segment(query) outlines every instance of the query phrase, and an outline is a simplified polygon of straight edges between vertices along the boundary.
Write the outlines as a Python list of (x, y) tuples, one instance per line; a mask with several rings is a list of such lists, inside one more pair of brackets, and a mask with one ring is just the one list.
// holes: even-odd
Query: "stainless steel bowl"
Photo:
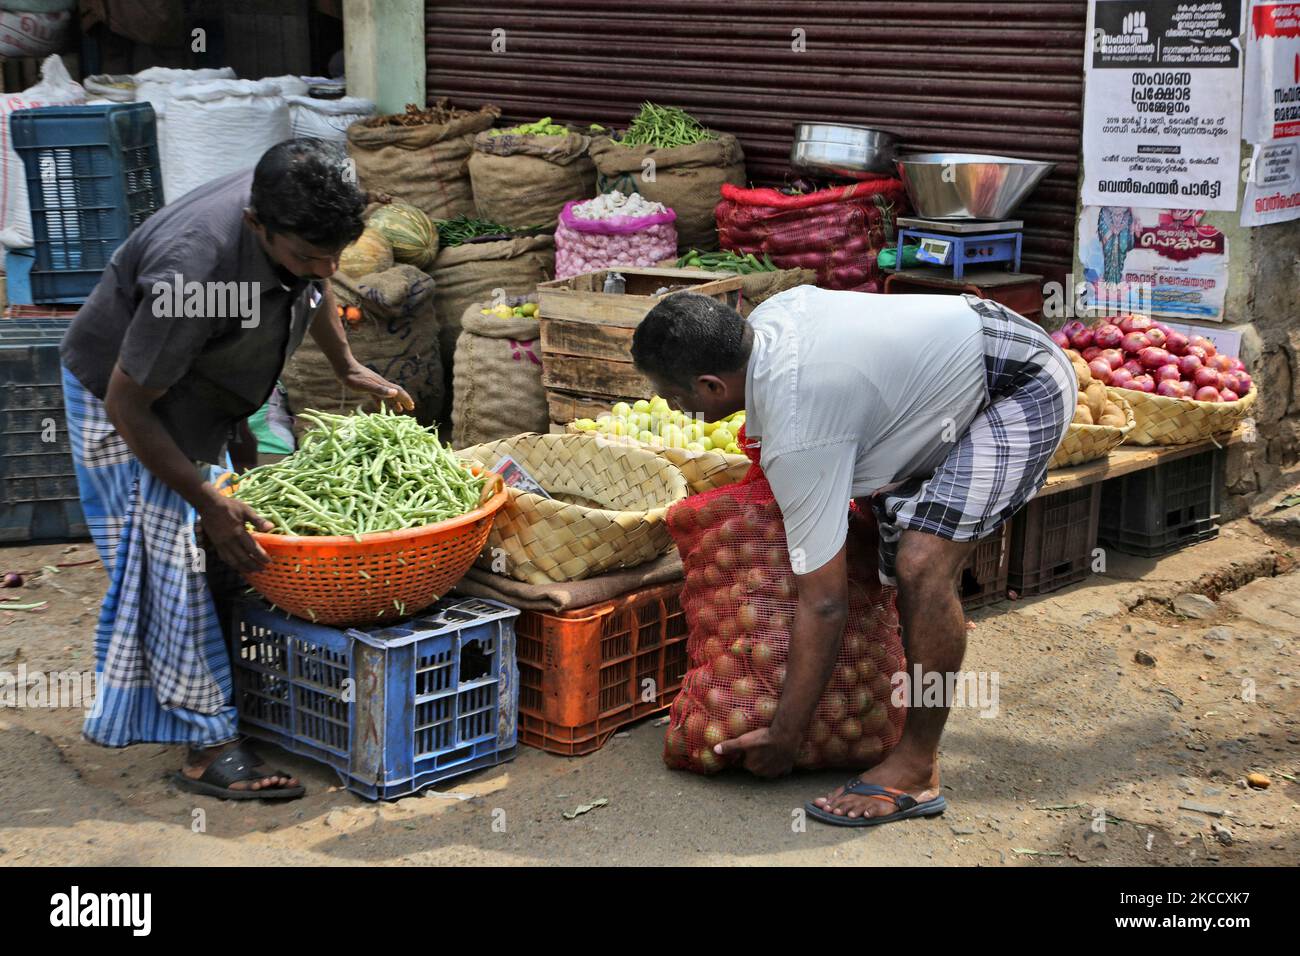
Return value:
[(1055, 164), (1003, 156), (959, 153), (929, 153), (901, 157), (896, 163), (918, 217), (937, 219), (1005, 219), (1025, 200), (1035, 187), (1053, 168)]
[(866, 127), (827, 123), (796, 123), (790, 157), (791, 166), (798, 171), (816, 176), (833, 176), (859, 179), (872, 174), (893, 173), (896, 141), (892, 134)]

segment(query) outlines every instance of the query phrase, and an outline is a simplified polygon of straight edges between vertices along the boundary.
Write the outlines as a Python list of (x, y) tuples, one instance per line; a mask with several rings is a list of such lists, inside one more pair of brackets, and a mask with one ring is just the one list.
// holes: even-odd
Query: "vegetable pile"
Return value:
[(1072, 321), (1051, 336), (1064, 349), (1075, 349), (1093, 379), (1109, 386), (1204, 402), (1233, 402), (1248, 394), (1254, 385), (1241, 359), (1218, 354), (1213, 342), (1200, 335), (1188, 336), (1142, 315), (1129, 314), (1118, 317), (1115, 321), (1104, 320), (1089, 327), (1078, 321)]
[(532, 123), (522, 124), (511, 127), (488, 130), (490, 136), (513, 135), (567, 135), (570, 130), (566, 127), (552, 122), (551, 117), (545, 117)]
[(480, 314), (495, 316), (502, 319), (521, 318), (536, 318), (539, 305), (535, 302), (525, 302), (519, 305), (512, 306), (508, 304), (502, 303), (490, 308), (479, 309)]
[(505, 238), (518, 231), (504, 225), (484, 219), (473, 218), (462, 215), (455, 218), (435, 221), (440, 245), (444, 247), (456, 246), (475, 239), (494, 237)]
[(571, 206), (571, 213), (576, 218), (584, 220), (605, 220), (621, 218), (638, 218), (666, 213), (667, 209), (662, 203), (646, 201), (638, 192), (628, 195), (616, 190), (596, 196), (592, 199)]
[(403, 113), (382, 115), (361, 121), (366, 127), (401, 126), (416, 126), (430, 124), (444, 124), (452, 120), (467, 117), (480, 112), (488, 112), (495, 116), (500, 116), (500, 109), (494, 106), (486, 106), (478, 110), (468, 110), (452, 107), (448, 98), (442, 96), (431, 106), (421, 108), (418, 104), (408, 103)]
[(340, 415), (310, 410), (299, 415), (314, 426), (305, 434), (297, 451), (280, 462), (251, 469), (238, 478), (236, 496), (274, 524), (273, 533), (300, 535), (353, 535), (414, 528), (458, 517), (478, 508), (485, 479), (472, 475), (430, 428), (421, 427), (413, 417), (385, 411)]
[(410, 264), (426, 270), (432, 266), (438, 247), (438, 235), (431, 221), (423, 211), (409, 203), (394, 201), (379, 207), (367, 221), (366, 229), (381, 235), (389, 244), (395, 262)]
[(744, 274), (763, 272), (779, 271), (779, 267), (775, 265), (767, 254), (760, 260), (752, 253), (745, 255), (730, 251), (701, 252), (693, 249), (679, 258), (676, 264), (678, 268), (694, 267), (712, 271), (723, 271)]
[(630, 406), (627, 402), (619, 402), (607, 413), (594, 420), (587, 418), (575, 420), (574, 427), (581, 430), (617, 437), (628, 437), (652, 446), (678, 448), (694, 451), (715, 451), (736, 455), (743, 454), (736, 434), (746, 421), (743, 410), (716, 422), (700, 422), (682, 412), (671, 409), (666, 399), (655, 395), (651, 400), (640, 399)]
[(660, 148), (669, 148), (690, 145), (718, 138), (716, 134), (680, 108), (659, 106), (646, 101), (623, 135), (617, 142), (624, 146), (648, 146)]
[(556, 230), (556, 279), (619, 266), (652, 266), (675, 255), (677, 250), (676, 213), (663, 204), (647, 200), (639, 194), (614, 191), (584, 201), (567, 203), (561, 211)]
[(1075, 412), (1072, 420), (1072, 424), (1099, 425), (1123, 428), (1127, 425), (1127, 417), (1122, 408), (1108, 397), (1105, 382), (1093, 377), (1089, 368), (1078, 353), (1068, 348), (1066, 352), (1074, 368), (1079, 388)]

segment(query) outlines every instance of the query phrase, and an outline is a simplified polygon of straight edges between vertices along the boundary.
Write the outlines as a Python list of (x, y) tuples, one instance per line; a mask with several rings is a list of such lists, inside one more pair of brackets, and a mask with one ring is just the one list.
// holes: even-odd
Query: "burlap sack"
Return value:
[[(431, 278), (413, 265), (400, 265), (355, 281), (338, 273), (330, 281), (339, 305), (360, 307), (363, 316), (358, 324), (343, 323), (355, 359), (406, 390), (416, 403), (416, 418), (424, 425), (434, 424), (443, 410), (445, 388)], [(295, 414), (308, 408), (340, 413), (375, 406), (375, 398), (344, 388), (315, 342), (308, 336), (286, 366), (281, 379), (287, 391), (290, 410)]]
[(757, 305), (777, 294), (800, 285), (810, 285), (816, 283), (816, 273), (809, 269), (800, 268), (747, 274), (742, 276), (740, 313), (747, 317)]
[(541, 376), (540, 322), (535, 318), (506, 318), (481, 314), (481, 309), (492, 307), (492, 302), (475, 302), (465, 310), (454, 359), (454, 386), (452, 410), (452, 446), (463, 448), (527, 432), (546, 432), (549, 426), (548, 408)]
[[(616, 188), (626, 193), (640, 192), (646, 199), (663, 203), (677, 213), (676, 226), (680, 248), (694, 248), (704, 251), (719, 248), (713, 209), (721, 199), (720, 190), (724, 181), (740, 186), (745, 184), (744, 154), (738, 140), (732, 134), (720, 133), (717, 139), (686, 146), (661, 149), (647, 146), (623, 147), (607, 137), (600, 137), (592, 142), (590, 153), (598, 173), (597, 188), (600, 193)], [(654, 182), (644, 176), (644, 160), (648, 157), (654, 160)]]
[(540, 226), (553, 227), (565, 202), (592, 197), (595, 193), (596, 170), (588, 154), (591, 138), (578, 132), (560, 136), (526, 135), (494, 135), (484, 132), (477, 135), (468, 166), (473, 188), (473, 196), (479, 217), (514, 228)]
[(501, 288), (503, 295), (525, 295), (534, 291), (538, 284), (554, 276), (554, 241), (552, 235), (539, 235), (485, 242), (474, 242), (443, 248), (439, 252), (432, 271), (435, 282), (435, 308), (440, 321), (440, 344), (444, 361), (450, 369), (457, 341), (461, 331), (460, 321), (467, 308), (473, 303), (496, 298), (494, 291)]
[(347, 131), (347, 150), (355, 164), (358, 181), (363, 189), (387, 194), (415, 205), (433, 220), (475, 215), (471, 184), (466, 166), (475, 135), (491, 126), (496, 113), (486, 106), (477, 113), (440, 124), (371, 126), (365, 120), (352, 124)]

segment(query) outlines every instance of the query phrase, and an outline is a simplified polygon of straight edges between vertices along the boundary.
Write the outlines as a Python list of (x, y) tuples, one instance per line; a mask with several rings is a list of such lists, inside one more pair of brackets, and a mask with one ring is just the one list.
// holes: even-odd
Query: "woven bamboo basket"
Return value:
[(1064, 439), (1049, 463), (1049, 469), (1073, 466), (1106, 457), (1113, 448), (1121, 444), (1136, 425), (1135, 415), (1131, 405), (1119, 389), (1107, 388), (1107, 398), (1118, 405), (1125, 414), (1128, 422), (1123, 428), (1105, 425), (1070, 424)]
[(477, 564), (527, 583), (538, 584), (580, 580), (615, 569), (631, 567), (653, 560), (672, 546), (664, 520), (668, 507), (689, 496), (686, 479), (674, 465), (649, 450), (590, 440), (583, 436), (527, 434), (458, 450), (458, 456), (490, 468), (509, 455), (554, 497), (548, 498), (509, 487), (509, 499), (499, 513)]
[(670, 448), (657, 443), (644, 443), (631, 436), (613, 436), (579, 429), (571, 422), (566, 428), (566, 433), (586, 436), (587, 440), (625, 445), (650, 451), (665, 458), (682, 471), (691, 494), (697, 494), (740, 481), (752, 465), (745, 455), (731, 455), (711, 450), (702, 452), (679, 448)]
[(1187, 399), (1173, 398), (1127, 389), (1125, 396), (1132, 406), (1136, 422), (1134, 429), (1125, 436), (1125, 443), (1144, 445), (1176, 445), (1194, 443), (1215, 435), (1233, 431), (1247, 415), (1257, 398), (1258, 388), (1253, 386), (1249, 393), (1233, 402), (1208, 403)]

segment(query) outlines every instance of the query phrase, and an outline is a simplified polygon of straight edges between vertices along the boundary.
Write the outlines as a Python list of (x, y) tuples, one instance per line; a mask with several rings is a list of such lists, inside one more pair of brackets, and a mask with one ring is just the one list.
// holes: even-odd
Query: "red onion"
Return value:
[(1221, 395), (1217, 388), (1210, 386), (1206, 386), (1197, 389), (1194, 397), (1196, 401), (1209, 402), (1221, 402)]
[(1121, 367), (1113, 370), (1108, 384), (1113, 387), (1126, 388), (1130, 387), (1134, 376), (1126, 367)]
[(1115, 348), (1119, 345), (1125, 333), (1119, 327), (1111, 323), (1104, 323), (1094, 328), (1094, 343), (1105, 349)]
[(1167, 335), (1164, 331), (1154, 326), (1150, 329), (1146, 330), (1146, 334), (1152, 346), (1164, 348), (1167, 339)]
[(1053, 342), (1063, 349), (1070, 348), (1070, 344), (1069, 337), (1060, 329), (1049, 334)]
[(1125, 362), (1123, 353), (1117, 348), (1106, 348), (1099, 353), (1098, 358), (1108, 363), (1112, 369), (1120, 368)]
[(1156, 371), (1155, 378), (1158, 383), (1162, 381), (1177, 381), (1181, 379), (1181, 372), (1178, 365), (1174, 361), (1159, 367)]
[(1195, 385), (1191, 382), (1183, 380), (1178, 383), (1179, 389), (1179, 397), (1183, 398), (1192, 399), (1196, 389)]
[(1198, 389), (1206, 387), (1211, 387), (1217, 389), (1221, 383), (1219, 372), (1213, 369), (1207, 367), (1203, 367), (1195, 371), (1192, 380)]
[(1220, 390), (1220, 397), (1222, 401), (1227, 402), (1236, 401), (1239, 399), (1239, 395), (1233, 390), (1225, 388), (1225, 389)]
[(1200, 346), (1193, 343), (1186, 346), (1185, 355), (1193, 355), (1197, 357), (1204, 363), (1211, 353)]
[(1189, 341), (1191, 346), (1199, 347), (1205, 350), (1207, 357), (1216, 354), (1216, 348), (1211, 340), (1199, 335), (1192, 335)]
[(1167, 397), (1176, 398), (1181, 396), (1180, 382), (1172, 380), (1162, 380), (1157, 383), (1156, 390), (1156, 394)]
[(1188, 337), (1182, 333), (1172, 329), (1167, 335), (1164, 347), (1173, 355), (1180, 356), (1184, 354), (1189, 343)]
[(1100, 381), (1104, 384), (1109, 384), (1112, 376), (1112, 368), (1108, 363), (1100, 359), (1094, 359), (1087, 364), (1094, 379)]
[(1138, 356), (1139, 360), (1145, 368), (1153, 370), (1170, 363), (1172, 357), (1164, 348), (1148, 347), (1139, 351)]
[(1117, 323), (1123, 332), (1128, 333), (1136, 331), (1144, 331), (1152, 327), (1152, 322), (1150, 318), (1135, 314), (1130, 314), (1120, 318), (1119, 322)]
[(1087, 327), (1082, 321), (1076, 320), (1072, 320), (1064, 325), (1061, 330), (1071, 339), (1079, 331)]
[(1150, 374), (1143, 374), (1135, 376), (1130, 387), (1145, 392), (1150, 393), (1155, 391), (1155, 383)]
[(1182, 355), (1178, 359), (1178, 365), (1183, 377), (1190, 380), (1194, 376), (1195, 372), (1203, 367), (1203, 363), (1197, 355)]
[(1123, 363), (1122, 367), (1135, 377), (1144, 373), (1145, 369), (1141, 362), (1135, 358), (1130, 358)]
[(1208, 362), (1206, 363), (1209, 367), (1221, 372), (1229, 372), (1233, 370), (1233, 359), (1225, 355), (1216, 353), (1211, 355)]
[(23, 586), (24, 580), (21, 574), (16, 572), (4, 572), (2, 582), (0, 582), (0, 587), (5, 588), (15, 588)]
[(1069, 338), (1072, 345), (1076, 350), (1082, 350), (1093, 345), (1093, 334), (1092, 330), (1086, 327), (1082, 327), (1071, 334)]
[(1231, 370), (1241, 372), (1246, 372), (1246, 367), (1240, 358), (1232, 358), (1233, 366)]
[(1239, 391), (1239, 395), (1247, 395), (1252, 389), (1253, 383), (1252, 377), (1244, 371), (1236, 373), (1243, 390)]
[(1125, 353), (1134, 354), (1145, 348), (1150, 347), (1151, 343), (1145, 332), (1139, 331), (1134, 331), (1126, 334), (1121, 341), (1121, 347)]
[(1084, 349), (1081, 356), (1085, 362), (1090, 362), (1099, 357), (1102, 349), (1094, 344)]

